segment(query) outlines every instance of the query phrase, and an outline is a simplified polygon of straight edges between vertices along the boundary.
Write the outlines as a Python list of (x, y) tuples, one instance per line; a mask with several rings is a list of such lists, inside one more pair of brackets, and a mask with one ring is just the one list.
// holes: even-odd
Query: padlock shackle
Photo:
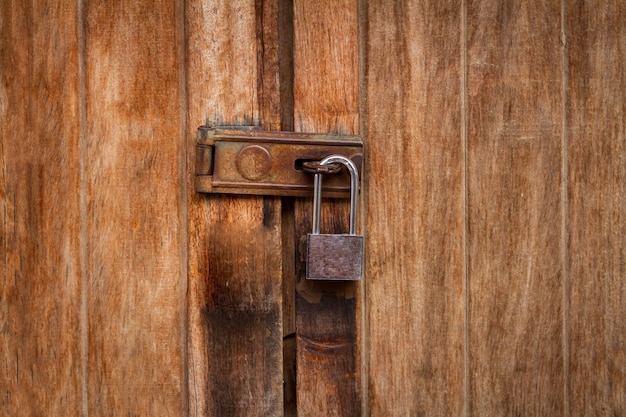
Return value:
[[(350, 218), (349, 235), (356, 235), (357, 213), (357, 204), (359, 177), (358, 171), (356, 165), (349, 158), (339, 155), (331, 155), (321, 160), (319, 164), (324, 165), (332, 163), (339, 163), (345, 166), (348, 170), (350, 174)], [(322, 183), (323, 174), (314, 174), (314, 194), (313, 207), (312, 234), (320, 234), (321, 199)]]

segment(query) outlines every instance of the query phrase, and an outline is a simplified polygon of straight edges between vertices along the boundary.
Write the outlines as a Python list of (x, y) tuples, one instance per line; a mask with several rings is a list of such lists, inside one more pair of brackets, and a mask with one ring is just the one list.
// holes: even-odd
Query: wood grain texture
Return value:
[[(307, 281), (305, 277), (305, 245), (299, 244), (311, 229), (311, 199), (297, 199), (294, 206), (296, 254), (296, 338), (297, 410), (298, 416), (318, 416), (322, 415), (355, 416), (360, 414), (362, 407), (360, 389), (360, 350), (358, 346), (359, 312), (356, 283), (327, 283)], [(295, 131), (351, 134), (358, 133), (358, 78), (357, 1), (310, 2), (296, 0), (294, 4), (294, 121)], [(321, 228), (323, 233), (345, 233), (348, 229), (348, 205), (346, 201), (328, 201), (323, 203)]]
[(563, 415), (562, 284), (561, 255), (561, 86), (560, 3), (540, 0), (517, 3), (486, 0), (468, 2), (467, 54), (469, 177), (469, 259), (471, 414), (476, 415)]
[[(295, 218), (295, 236), (300, 236), (296, 250), (296, 381), (297, 416), (357, 416), (361, 414), (362, 402), (360, 391), (360, 350), (358, 344), (359, 321), (357, 299), (358, 284), (354, 282), (327, 282), (306, 280), (306, 233), (311, 230), (311, 214), (312, 206), (308, 200), (297, 199), (294, 206)], [(348, 228), (348, 220), (342, 214), (348, 210), (344, 202), (332, 201), (324, 201), (322, 205), (321, 233), (337, 233)]]
[[(617, 0), (503, 2), (494, 0), (390, 1), (193, 0), (44, 2), (1, 0), (0, 15), (0, 416), (82, 415), (303, 416), (334, 415), (415, 416), (626, 416), (626, 5)], [(205, 123), (344, 133), (363, 133), (366, 147), (361, 214), (366, 246), (364, 283), (315, 283), (304, 281), (305, 237), (311, 226), (311, 200), (196, 194), (193, 185), (196, 127)], [(321, 229), (330, 233), (348, 230), (347, 202), (324, 200)], [(361, 374), (361, 345), (366, 345), (366, 375)], [(357, 42), (363, 47), (359, 75)], [(363, 314), (368, 334), (359, 333)], [(185, 217), (190, 217), (187, 247)]]
[(570, 236), (567, 260), (570, 279), (569, 322), (570, 375), (569, 392), (571, 416), (626, 416), (626, 53), (626, 5), (620, 1), (568, 1), (565, 29), (568, 49), (567, 115), (569, 134), (568, 157), (569, 230)]
[(279, 0), (255, 0), (255, 11), (256, 21), (255, 25), (256, 35), (257, 71), (257, 92), (259, 99), (260, 120), (261, 126), (264, 130), (281, 130), (281, 104), (279, 58)]
[(181, 262), (185, 262), (179, 253), (181, 227), (179, 215), (184, 199), (179, 164), (183, 151), (179, 137), (179, 67), (176, 36), (177, 10), (174, 0), (147, 1), (85, 2), (86, 84), (87, 149), (86, 154), (88, 241), (88, 279), (89, 415), (180, 415), (184, 407), (184, 339), (181, 333)]
[(365, 275), (369, 340), (369, 384), (371, 416), (461, 416), (464, 409), (464, 317), (465, 312), (463, 238), (463, 156), (461, 134), (461, 80), (460, 43), (461, 9), (456, 1), (411, 1), (386, 3), (370, 3), (367, 10), (366, 89), (366, 173), (364, 188), (366, 219), (366, 264)]
[(76, 4), (39, 2), (3, 1), (0, 5), (0, 226), (0, 397), (0, 413), (4, 416), (79, 415), (81, 410), (82, 364), (80, 337), (80, 297), (81, 291), (79, 186), (80, 180), (78, 45)]
[(358, 47), (357, 0), (323, 1), (310, 2), (294, 0), (294, 124), (296, 131), (347, 134), (358, 133)]
[[(189, 189), (189, 358), (190, 416), (265, 416), (282, 415), (283, 403), (282, 378), (282, 291), (281, 204), (278, 198), (208, 195), (200, 195)], [(270, 129), (280, 125), (280, 106), (275, 105), (280, 94), (276, 45), (276, 1), (197, 1), (188, 1), (186, 10), (189, 107), (188, 118), (189, 133), (187, 152), (189, 183), (193, 183), (193, 167), (195, 147), (194, 129), (204, 123), (219, 125), (247, 125), (255, 123)]]

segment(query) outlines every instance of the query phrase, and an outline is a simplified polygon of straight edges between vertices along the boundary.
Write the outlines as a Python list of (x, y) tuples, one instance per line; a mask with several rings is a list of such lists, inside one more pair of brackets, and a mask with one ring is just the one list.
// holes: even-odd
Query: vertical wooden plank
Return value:
[(570, 375), (569, 392), (571, 416), (626, 416), (626, 167), (626, 5), (620, 1), (568, 1), (565, 29), (569, 55), (567, 88), (569, 99), (566, 110), (569, 123), (568, 203), (570, 240), (567, 260), (570, 278), (569, 323)]
[[(282, 355), (281, 206), (279, 198), (207, 195), (200, 195), (190, 188), (189, 193), (189, 362), (190, 414), (194, 416), (267, 416), (282, 415)], [(280, 127), (278, 73), (275, 1), (205, 1), (193, 0), (188, 2), (186, 12), (189, 104), (188, 170), (189, 180), (193, 183), (193, 164), (195, 152), (195, 128), (204, 123), (219, 125), (245, 125), (259, 123), (266, 128)]]
[(358, 134), (358, 51), (357, 0), (344, 0), (332, 2), (310, 2), (294, 0), (294, 108), (295, 130), (305, 132), (342, 133)]
[[(338, 283), (328, 284), (305, 281), (305, 247), (299, 244), (296, 251), (296, 325), (297, 411), (299, 416), (339, 415), (356, 417), (361, 411), (358, 329), (357, 283)], [(313, 2), (295, 0), (294, 5), (294, 122), (296, 131), (317, 132), (358, 133), (358, 79), (357, 0)], [(344, 201), (324, 202), (322, 212), (322, 232), (338, 233), (348, 231), (348, 204)], [(295, 203), (295, 243), (299, 242), (311, 229), (311, 200), (298, 199)]]
[(463, 240), (463, 152), (461, 130), (461, 8), (458, 1), (373, 2), (368, 5), (366, 64), (366, 158), (367, 174), (365, 186), (367, 261), (366, 273), (369, 338), (369, 387), (371, 416), (462, 416), (464, 411), (464, 333), (465, 311)]
[(471, 415), (563, 415), (562, 291), (561, 248), (561, 84), (560, 3), (548, 0), (537, 0), (517, 3), (492, 0), (470, 0), (467, 5), (468, 47), (467, 57), (469, 174), (469, 242)]
[(88, 291), (89, 389), (89, 415), (181, 415), (184, 409), (184, 339), (181, 334), (181, 286), (185, 280), (181, 275), (181, 225), (179, 214), (185, 207), (179, 168), (183, 151), (179, 137), (180, 121), (179, 98), (180, 91), (177, 31), (178, 20), (176, 2), (168, 0), (148, 1), (121, 1), (111, 2), (85, 1), (87, 151), (86, 156), (89, 287)]
[(279, 87), (280, 95), (281, 130), (290, 131), (294, 131), (294, 99), (293, 94), (294, 85), (293, 81), (294, 73), (294, 64), (293, 59), (294, 41), (293, 0), (278, 0), (278, 37), (279, 75), (280, 83)]
[(79, 415), (81, 411), (82, 366), (80, 324), (81, 292), (79, 185), (80, 181), (78, 43), (77, 11), (75, 2), (36, 2), (4, 1), (0, 3), (0, 199), (0, 275), (0, 413), (4, 416)]
[(281, 130), (281, 107), (279, 53), (279, 0), (255, 0), (255, 19), (257, 66), (257, 88), (259, 99), (260, 125), (265, 130)]

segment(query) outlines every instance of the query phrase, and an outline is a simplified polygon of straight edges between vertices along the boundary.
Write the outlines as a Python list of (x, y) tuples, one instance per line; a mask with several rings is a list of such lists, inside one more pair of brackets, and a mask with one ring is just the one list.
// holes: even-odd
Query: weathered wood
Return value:
[(281, 130), (290, 131), (294, 131), (294, 95), (293, 91), (294, 87), (293, 83), (294, 79), (294, 39), (293, 4), (293, 0), (278, 0), (278, 35), (279, 75), (280, 83), (279, 87), (280, 95)]
[[(202, 196), (189, 189), (189, 362), (190, 414), (194, 416), (263, 416), (282, 415), (283, 404), (282, 383), (282, 289), (281, 208), (280, 199), (274, 197)], [(193, 178), (195, 139), (193, 132), (197, 126), (206, 123), (218, 125), (245, 125), (256, 123), (268, 128), (280, 127), (280, 106), (276, 105), (280, 90), (276, 83), (278, 73), (275, 1), (194, 1), (187, 2), (186, 20), (189, 100), (187, 158), (190, 183)]]
[(78, 31), (76, 3), (3, 1), (0, 5), (0, 326), (0, 414), (14, 416), (66, 415), (81, 415), (83, 382), (80, 323), (81, 312), (80, 203), (79, 87), (78, 66)]
[(178, 41), (176, 37), (179, 11), (174, 0), (153, 1), (85, 2), (86, 93), (87, 149), (86, 153), (88, 280), (89, 415), (181, 415), (186, 401), (184, 394), (185, 336), (182, 332), (181, 320), (184, 316), (184, 280), (181, 276), (181, 266), (186, 260), (181, 255), (183, 225), (179, 213), (184, 212), (182, 159), (184, 155), (180, 134), (180, 94)]
[(471, 415), (563, 415), (563, 362), (562, 335), (563, 277), (561, 265), (561, 137), (562, 133), (560, 15), (560, 3), (549, 0), (506, 2), (486, 0), (468, 2), (467, 21), (467, 68), (469, 219), (469, 330), (471, 393)]
[(358, 133), (358, 81), (357, 0), (343, 0), (331, 2), (311, 2), (294, 0), (294, 126), (297, 131), (306, 132), (335, 133), (353, 134)]
[[(296, 327), (297, 411), (299, 416), (339, 415), (355, 416), (360, 414), (362, 408), (360, 390), (360, 349), (357, 343), (358, 326), (357, 316), (356, 283), (330, 284), (305, 280), (304, 245), (299, 244), (311, 229), (311, 200), (298, 199), (295, 203), (295, 227), (297, 287), (296, 294)], [(294, 104), (295, 130), (305, 132), (338, 133), (351, 134), (358, 133), (358, 77), (357, 0), (344, 0), (336, 2), (313, 2), (296, 0), (294, 4)], [(323, 202), (321, 229), (326, 233), (348, 232), (348, 203), (344, 201)]]
[(255, 0), (256, 33), (257, 75), (257, 92), (259, 99), (260, 123), (264, 130), (281, 130), (281, 108), (279, 48), (279, 33), (278, 29), (279, 21), (279, 0)]
[(567, 163), (569, 230), (569, 242), (567, 254), (567, 268), (569, 275), (569, 324), (569, 416), (626, 416), (626, 41), (626, 8), (622, 1), (567, 2), (564, 31), (568, 53), (566, 90), (568, 100), (566, 105), (568, 126)]
[[(358, 2), (364, 14), (357, 20), (357, 0), (319, 2), (286, 0), (208, 1), (26, 2), (0, 1), (0, 415), (296, 415), (296, 361), (298, 415), (523, 415), (626, 416), (626, 58), (626, 10), (620, 1), (504, 2), (495, 0)], [(304, 281), (305, 248), (301, 239), (310, 230), (311, 206), (308, 199), (200, 196), (193, 189), (195, 128), (203, 123), (256, 125), (271, 129), (364, 134), (366, 147), (361, 230), (365, 236), (365, 274), (363, 284), (322, 284)], [(323, 201), (322, 231), (346, 232), (349, 216), (346, 201)], [(361, 35), (361, 97), (357, 95), (357, 28)], [(361, 341), (365, 346), (366, 392), (361, 391)], [(368, 334), (360, 334), (362, 306)]]
[(464, 412), (464, 335), (465, 313), (463, 230), (463, 151), (461, 131), (461, 9), (458, 1), (371, 2), (367, 8), (366, 85), (366, 117), (365, 122), (366, 172), (364, 188), (366, 259), (365, 275), (369, 345), (368, 354), (370, 411), (372, 416), (461, 416)]

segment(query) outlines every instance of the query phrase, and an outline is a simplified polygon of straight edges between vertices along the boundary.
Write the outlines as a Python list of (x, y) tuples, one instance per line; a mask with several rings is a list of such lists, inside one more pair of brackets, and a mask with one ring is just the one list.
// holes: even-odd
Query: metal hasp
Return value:
[[(198, 130), (196, 154), (196, 173), (195, 188), (198, 193), (217, 193), (292, 196), (313, 196), (313, 175), (305, 172), (307, 163), (311, 161), (319, 161), (330, 155), (340, 155), (350, 159), (360, 171), (362, 163), (363, 145), (360, 137), (356, 135), (343, 135), (264, 131), (257, 128), (235, 127), (215, 127), (201, 126)], [(336, 198), (350, 198), (350, 176), (346, 171), (333, 175), (328, 175), (323, 184), (324, 196)]]

